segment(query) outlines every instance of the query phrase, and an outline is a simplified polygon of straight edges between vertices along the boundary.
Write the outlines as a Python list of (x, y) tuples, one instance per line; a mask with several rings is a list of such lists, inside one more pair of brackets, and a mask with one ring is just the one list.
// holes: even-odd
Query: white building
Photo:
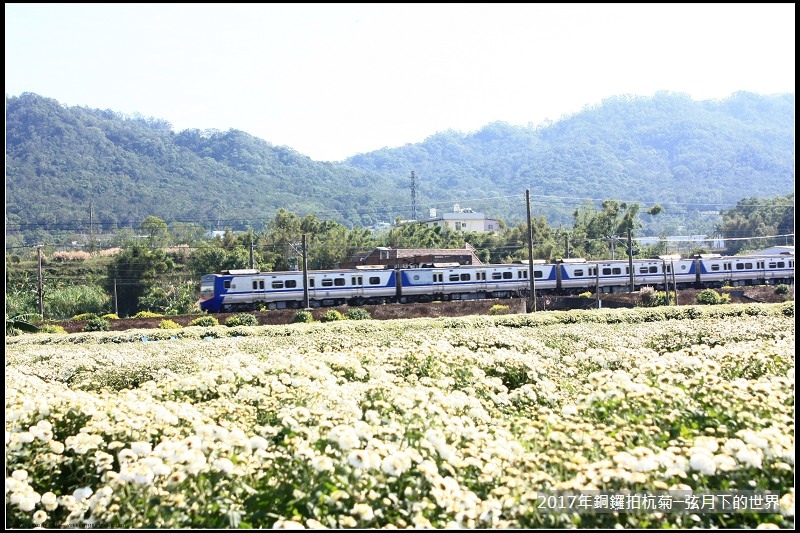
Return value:
[(500, 224), (499, 220), (486, 218), (484, 214), (476, 212), (468, 208), (463, 209), (456, 203), (453, 208), (453, 212), (445, 213), (437, 216), (435, 208), (430, 210), (430, 217), (416, 222), (424, 224), (429, 227), (442, 226), (458, 231), (482, 232), (480, 233), (500, 231)]

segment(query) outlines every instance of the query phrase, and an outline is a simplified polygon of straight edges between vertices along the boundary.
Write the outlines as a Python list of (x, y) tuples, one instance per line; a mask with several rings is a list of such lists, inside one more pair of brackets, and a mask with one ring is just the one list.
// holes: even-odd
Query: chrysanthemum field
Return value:
[[(6, 338), (6, 527), (203, 528), (581, 528), (794, 527), (794, 306), (790, 303), (557, 312), (481, 317), (339, 322), (274, 326), (27, 335)], [(775, 491), (781, 496), (776, 512), (542, 512), (537, 495), (559, 491), (624, 490), (648, 492), (682, 489), (695, 491)]]

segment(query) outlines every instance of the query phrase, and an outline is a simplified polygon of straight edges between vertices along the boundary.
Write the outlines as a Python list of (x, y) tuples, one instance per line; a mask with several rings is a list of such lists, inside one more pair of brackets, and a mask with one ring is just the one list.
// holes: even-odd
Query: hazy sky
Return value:
[(359, 153), (420, 142), (435, 133), (451, 129), (469, 133), (497, 120), (516, 125), (541, 124), (620, 94), (651, 96), (658, 91), (682, 92), (700, 100), (724, 98), (739, 90), (767, 94), (795, 92), (795, 4), (144, 4), (6, 4), (6, 96), (30, 92), (68, 104), (168, 120), (175, 129), (239, 129), (279, 146), (286, 145), (316, 160), (338, 161)]

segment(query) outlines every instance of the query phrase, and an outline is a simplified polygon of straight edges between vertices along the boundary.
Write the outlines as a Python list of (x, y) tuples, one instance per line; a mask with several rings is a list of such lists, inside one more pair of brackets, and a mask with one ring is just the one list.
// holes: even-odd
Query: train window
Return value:
[(739, 270), (743, 270), (745, 268), (745, 264), (741, 263), (737, 263), (736, 265), (736, 269)]
[(612, 270), (612, 271), (614, 275), (618, 275), (622, 274), (622, 272), (621, 268), (617, 267), (614, 267)]
[(502, 273), (500, 272), (493, 272), (492, 275), (492, 279), (494, 280), (498, 280), (502, 278)]
[(280, 289), (284, 288), (284, 282), (280, 280), (277, 280), (272, 282), (272, 288), (275, 289)]
[(528, 271), (526, 270), (519, 270), (517, 271), (518, 275), (518, 279), (524, 279), (528, 277)]
[(602, 269), (602, 275), (610, 275), (611, 273), (611, 269), (607, 267), (606, 267)]
[(469, 273), (462, 273), (460, 276), (460, 280), (463, 281), (468, 281), (472, 278), (471, 277)]
[(719, 271), (720, 269), (720, 265), (718, 264), (712, 264), (711, 267), (711, 271)]
[(476, 273), (476, 280), (480, 280), (485, 281), (486, 279), (486, 272), (481, 271)]
[(724, 270), (728, 270), (728, 271), (732, 270), (731, 265), (731, 263), (724, 263)]
[(640, 267), (639, 272), (641, 274), (647, 274), (649, 270), (648, 267)]
[(658, 271), (658, 270), (657, 266), (650, 266), (649, 268), (649, 272), (647, 273), (657, 273)]
[(745, 263), (745, 269), (750, 270), (754, 269), (753, 268), (753, 263), (747, 262), (749, 263)]
[(363, 280), (362, 276), (353, 276), (351, 279), (351, 285), (355, 286), (362, 285), (363, 285)]
[(226, 289), (230, 289), (231, 287), (231, 281), (229, 280), (225, 280), (224, 283), (224, 288)]
[(297, 281), (295, 280), (286, 280), (285, 284), (286, 288), (296, 288), (297, 286)]
[(433, 282), (443, 283), (443, 273), (434, 273), (433, 276)]
[(315, 278), (311, 277), (310, 279), (309, 277), (309, 286), (310, 288), (314, 288), (315, 286)]
[(503, 272), (503, 279), (512, 279), (512, 273), (509, 271), (505, 272)]
[(459, 279), (459, 278), (458, 274), (452, 274), (450, 275), (449, 276), (449, 281), (458, 281)]
[(252, 288), (253, 290), (257, 290), (258, 288), (258, 284), (257, 280), (253, 280), (252, 283)]
[(783, 262), (778, 262), (777, 264), (777, 268), (785, 268), (785, 263)]
[(581, 269), (576, 269), (573, 273), (573, 277), (580, 277), (584, 276), (584, 271)]
[(264, 280), (253, 280), (253, 290), (264, 290), (265, 287)]
[(542, 278), (543, 276), (543, 272), (541, 271), (534, 271), (534, 277), (535, 279)]
[(334, 281), (334, 285), (337, 286), (344, 286), (345, 284), (345, 279), (343, 278), (336, 278)]
[(764, 269), (764, 261), (758, 261), (756, 264), (756, 268), (759, 269)]
[(597, 267), (592, 267), (588, 269), (588, 275), (591, 276), (597, 276)]
[(768, 264), (768, 268), (772, 269), (777, 268), (777, 264), (773, 262), (771, 262)]
[(324, 278), (321, 283), (322, 287), (329, 287), (333, 286), (333, 280), (328, 278)]
[(369, 284), (372, 285), (379, 285), (380, 283), (380, 277), (376, 276), (373, 276), (369, 278)]

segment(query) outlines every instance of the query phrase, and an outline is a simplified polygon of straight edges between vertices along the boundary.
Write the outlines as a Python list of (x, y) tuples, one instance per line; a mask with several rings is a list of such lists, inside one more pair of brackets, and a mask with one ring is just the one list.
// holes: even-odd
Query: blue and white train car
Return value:
[[(629, 260), (593, 261), (578, 258), (562, 260), (559, 273), (559, 289), (567, 294), (592, 290), (599, 290), (603, 292), (622, 292), (630, 290), (631, 280), (630, 264)], [(696, 279), (695, 260), (668, 257), (653, 259), (637, 259), (632, 261), (634, 287), (650, 286), (662, 289), (667, 285), (671, 287), (676, 284), (680, 287), (694, 286)]]
[[(302, 271), (274, 272), (260, 272), (256, 270), (232, 270), (214, 274), (209, 274), (201, 276), (200, 306), (203, 311), (215, 313), (254, 310), (261, 308), (273, 309), (300, 308), (304, 305), (304, 276)], [(396, 273), (392, 270), (372, 270), (349, 269), (345, 270), (308, 271), (308, 287), (309, 305), (313, 307), (350, 304), (357, 305), (393, 302), (397, 298)]]
[[(427, 268), (404, 269), (400, 271), (400, 303), (442, 300), (466, 300), (490, 298), (506, 298), (527, 293), (530, 289), (529, 266), (520, 264), (486, 265), (446, 266)], [(556, 265), (542, 263), (534, 265), (534, 277), (536, 290), (555, 290), (557, 285)]]
[(794, 282), (794, 255), (777, 254), (771, 255), (761, 255), (738, 256), (703, 255), (697, 259), (700, 284), (705, 287), (721, 287), (725, 285), (736, 286), (770, 284), (790, 284)]

